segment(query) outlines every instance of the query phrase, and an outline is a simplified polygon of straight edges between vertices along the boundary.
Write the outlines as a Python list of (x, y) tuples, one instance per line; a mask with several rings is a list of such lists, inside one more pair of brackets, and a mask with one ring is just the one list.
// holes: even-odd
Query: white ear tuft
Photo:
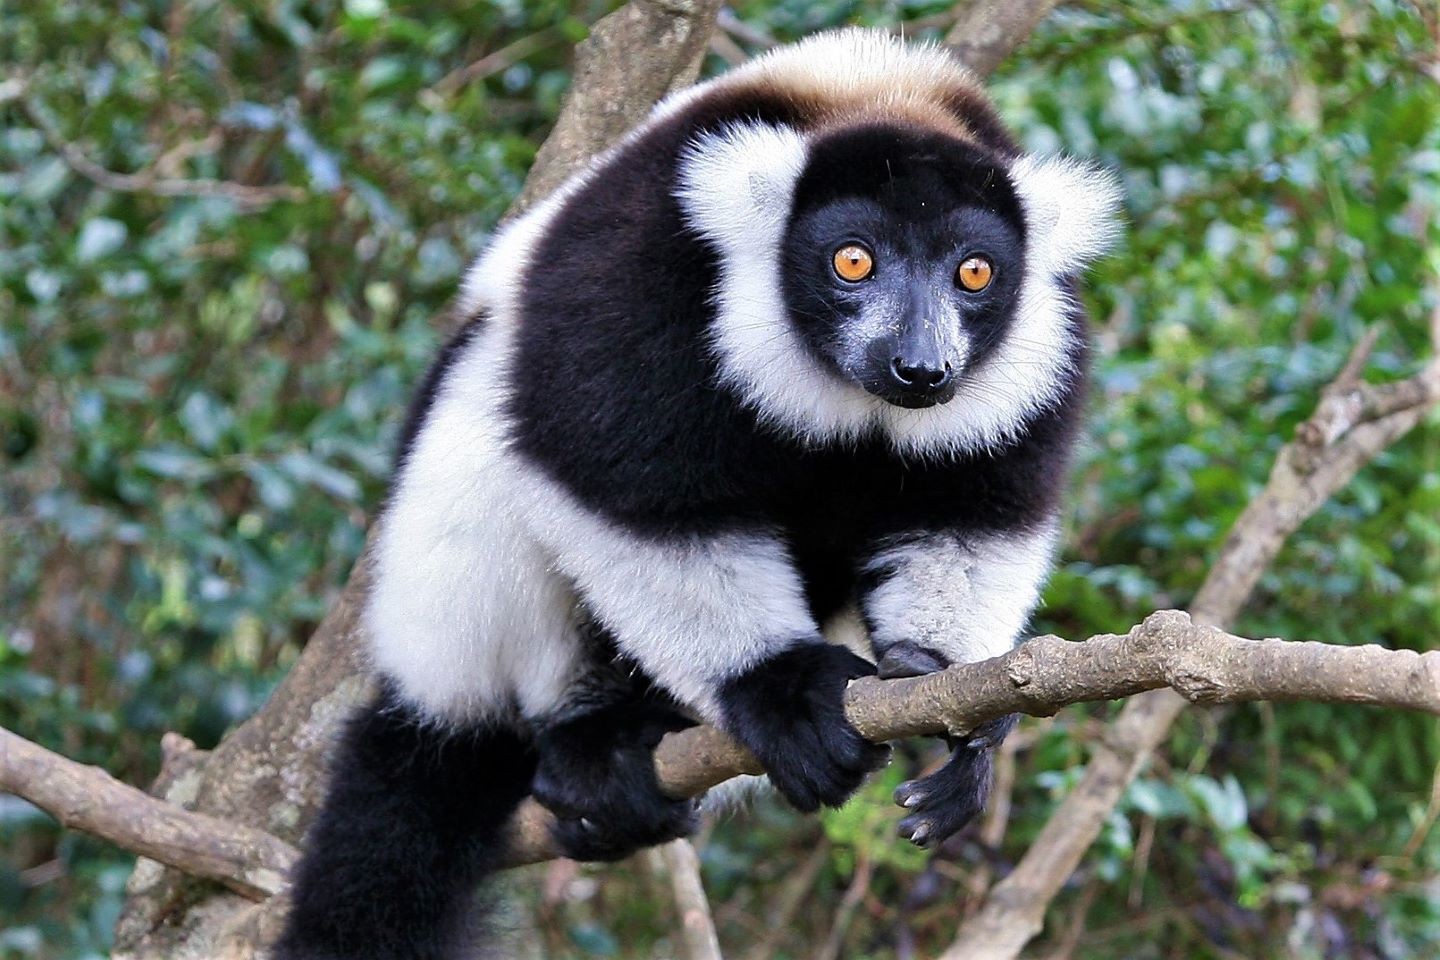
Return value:
[(1106, 253), (1120, 236), (1119, 212), (1122, 196), (1117, 178), (1108, 170), (1066, 158), (1024, 155), (1011, 166), (1009, 174), (1024, 207), (1028, 230), (1028, 256), (1037, 269), (1050, 276), (1059, 276), (1077, 271)]
[(688, 147), (680, 163), (680, 183), (676, 193), (690, 225), (718, 244), (731, 249), (755, 249), (757, 237), (780, 238), (789, 215), (794, 187), (804, 167), (807, 149), (801, 134), (787, 127), (761, 124), (737, 124), (717, 133), (706, 135)]

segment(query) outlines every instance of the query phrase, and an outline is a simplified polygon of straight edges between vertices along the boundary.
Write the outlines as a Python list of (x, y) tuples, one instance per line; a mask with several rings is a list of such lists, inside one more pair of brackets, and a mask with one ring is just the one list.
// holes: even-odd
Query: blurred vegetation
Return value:
[[(207, 747), (266, 698), (342, 583), (381, 491), (403, 401), (438, 342), (433, 319), (520, 184), (568, 81), (569, 47), (614, 2), (219, 0), (1, 0), (0, 95), (0, 724), (138, 784), (156, 774), (160, 734), (176, 729)], [(1367, 325), (1385, 329), (1370, 375), (1398, 378), (1418, 363), (1440, 263), (1440, 105), (1433, 9), (1401, 2), (1082, 1), (1061, 6), (992, 82), (998, 102), (1030, 148), (1093, 156), (1123, 172), (1132, 224), (1122, 250), (1095, 271), (1089, 296), (1099, 354), (1090, 433), (1076, 479), (1068, 544), (1037, 627), (1075, 637), (1125, 628), (1153, 608), (1183, 605), (1276, 452)], [(1077, 928), (1069, 957), (1431, 957), (1440, 938), (1440, 841), (1429, 837), (1440, 739), (1433, 718), (1300, 704), (1195, 712), (1136, 784), (1052, 915), (1046, 952)], [(1008, 836), (997, 851), (966, 835), (932, 858), (895, 841), (888, 787), (932, 755), (919, 743), (853, 805), (816, 821), (767, 802), (708, 833), (701, 852), (724, 943), (738, 957), (761, 938), (793, 875), (815, 871), (769, 956), (804, 958), (833, 935), (847, 958), (933, 956), (970, 903), (975, 875), (1013, 863), (1076, 775), (1108, 706), (1022, 726)], [(1435, 417), (1363, 474), (1290, 543), (1238, 627), (1246, 633), (1426, 649), (1440, 630), (1440, 429)], [(131, 859), (0, 796), (0, 958), (103, 956)], [(549, 956), (674, 956), (674, 909), (643, 859), (609, 871), (539, 868), (520, 878)], [(911, 36), (943, 33), (947, 2), (755, 2), (735, 3), (741, 23), (783, 41), (843, 21), (906, 27)], [(159, 181), (220, 181), (264, 189), (241, 191)]]

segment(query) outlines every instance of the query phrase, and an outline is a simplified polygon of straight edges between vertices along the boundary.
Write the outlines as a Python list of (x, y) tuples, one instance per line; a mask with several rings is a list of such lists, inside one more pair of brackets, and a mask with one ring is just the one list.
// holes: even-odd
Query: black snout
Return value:
[(908, 338), (893, 346), (891, 357), (882, 375), (883, 387), (876, 392), (890, 402), (904, 407), (925, 407), (945, 403), (954, 397), (957, 385), (957, 376), (952, 363), (941, 351), (938, 344), (922, 342), (917, 338)]
[(890, 362), (890, 374), (896, 386), (900, 389), (918, 391), (932, 391), (941, 389), (949, 382), (953, 375), (952, 365), (935, 357), (910, 358), (902, 356), (896, 356)]

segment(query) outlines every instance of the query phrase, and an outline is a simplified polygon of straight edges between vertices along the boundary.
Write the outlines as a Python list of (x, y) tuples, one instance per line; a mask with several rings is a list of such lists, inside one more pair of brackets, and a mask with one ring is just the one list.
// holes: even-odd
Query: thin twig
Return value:
[(730, 67), (734, 67), (746, 62), (749, 58), (745, 50), (726, 34), (717, 32), (711, 36), (709, 43), (710, 52), (724, 59)]
[(698, 856), (691, 842), (682, 838), (663, 845), (660, 851), (670, 879), (676, 906), (680, 916), (682, 935), (686, 948), (686, 960), (722, 960), (716, 930), (709, 903), (703, 887)]
[(1157, 832), (1157, 818), (1148, 814), (1142, 816), (1131, 867), (1131, 877), (1127, 901), (1127, 905), (1131, 910), (1138, 909), (1142, 902), (1145, 882)]
[(1440, 817), (1440, 764), (1437, 764), (1432, 775), (1431, 793), (1427, 807), (1419, 823), (1416, 824), (1401, 853), (1403, 859), (1413, 861), (1428, 837), (1433, 826)]
[(421, 94), (448, 97), (461, 89), (485, 78), (502, 72), (517, 63), (543, 50), (557, 45), (565, 39), (564, 31), (559, 27), (552, 27), (518, 39), (492, 52), (465, 66), (451, 71)]
[(272, 185), (260, 186), (210, 179), (188, 179), (164, 177), (153, 169), (134, 173), (123, 173), (109, 170), (93, 160), (77, 145), (66, 140), (51, 120), (45, 107), (31, 96), (20, 94), (18, 98), (19, 107), (36, 127), (49, 145), (72, 170), (102, 188), (117, 192), (146, 194), (167, 197), (219, 197), (231, 200), (251, 211), (278, 201), (300, 201), (308, 195), (304, 189), (291, 185)]
[(1070, 960), (1084, 932), (1090, 911), (1101, 889), (1101, 884), (1093, 876), (1085, 884), (1072, 908), (1064, 937), (1056, 947), (1045, 960)]
[(872, 862), (868, 856), (857, 853), (854, 874), (838, 908), (830, 930), (825, 940), (815, 955), (815, 960), (837, 960), (841, 955), (845, 936), (848, 931), (856, 909), (862, 901), (868, 889), (872, 871)]
[(774, 899), (775, 906), (766, 917), (767, 933), (745, 954), (745, 960), (770, 960), (790, 929), (795, 915), (813, 888), (815, 881), (821, 870), (830, 859), (831, 847), (828, 838), (821, 836), (802, 866), (785, 880), (778, 895)]
[(721, 9), (717, 16), (716, 25), (721, 30), (740, 41), (763, 50), (769, 49), (779, 45), (779, 41), (766, 31), (742, 22), (728, 7)]

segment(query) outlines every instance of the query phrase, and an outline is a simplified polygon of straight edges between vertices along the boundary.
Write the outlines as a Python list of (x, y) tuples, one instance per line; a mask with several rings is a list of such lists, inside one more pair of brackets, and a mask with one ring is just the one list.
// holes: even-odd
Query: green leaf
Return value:
[(113, 254), (123, 246), (128, 235), (128, 230), (122, 222), (104, 217), (96, 217), (85, 222), (81, 229), (75, 248), (75, 258), (81, 262), (91, 262)]

